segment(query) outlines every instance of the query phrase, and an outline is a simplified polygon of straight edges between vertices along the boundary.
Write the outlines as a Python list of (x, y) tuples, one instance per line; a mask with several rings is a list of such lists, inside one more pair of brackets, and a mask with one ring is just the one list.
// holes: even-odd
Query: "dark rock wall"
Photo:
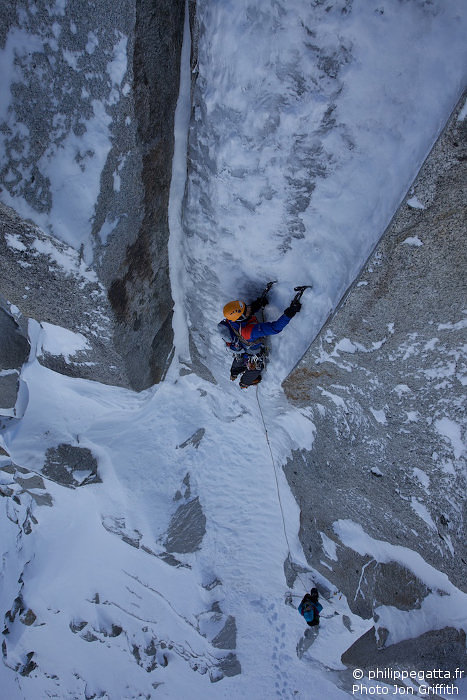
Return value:
[(25, 319), (17, 319), (12, 315), (11, 308), (7, 301), (0, 294), (0, 428), (2, 424), (2, 418), (9, 417), (21, 417), (22, 408), (18, 403), (18, 397), (20, 389), (20, 375), (22, 366), (29, 358), (30, 346), (27, 336), (27, 324)]
[[(158, 2), (151, 0), (139, 0), (136, 5), (135, 39), (133, 57), (133, 83), (134, 111), (137, 122), (137, 145), (141, 159), (142, 199), (134, 231), (135, 237), (122, 251), (116, 240), (110, 255), (103, 254), (102, 269), (109, 291), (109, 299), (117, 321), (115, 345), (124, 358), (131, 385), (137, 389), (143, 389), (159, 381), (164, 375), (172, 349), (173, 335), (171, 323), (173, 303), (170, 291), (168, 249), (168, 209), (174, 141), (174, 117), (179, 88), (180, 59), (184, 24), (184, 1)], [(122, 257), (115, 266), (116, 254)]]

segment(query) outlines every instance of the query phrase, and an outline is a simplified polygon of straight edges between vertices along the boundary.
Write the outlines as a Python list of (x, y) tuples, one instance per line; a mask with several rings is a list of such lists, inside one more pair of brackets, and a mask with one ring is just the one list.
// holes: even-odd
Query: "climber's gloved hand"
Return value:
[(298, 300), (294, 299), (291, 303), (289, 307), (285, 309), (284, 314), (290, 318), (290, 319), (294, 317), (296, 313), (300, 312), (302, 304)]
[(257, 310), (261, 308), (263, 308), (268, 304), (268, 300), (266, 295), (262, 295), (262, 296), (257, 298), (254, 302), (252, 302), (251, 306), (253, 310)]

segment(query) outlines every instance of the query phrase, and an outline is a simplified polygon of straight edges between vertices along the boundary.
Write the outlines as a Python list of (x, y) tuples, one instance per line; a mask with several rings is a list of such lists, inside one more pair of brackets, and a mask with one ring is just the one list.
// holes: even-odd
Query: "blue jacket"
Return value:
[[(319, 615), (323, 608), (320, 603), (314, 603), (308, 600), (303, 599), (299, 606), (298, 605), (298, 610), (308, 623), (319, 620)], [(315, 620), (315, 615), (317, 619)]]
[(262, 341), (264, 337), (280, 333), (290, 321), (290, 318), (283, 313), (277, 321), (269, 322), (258, 322), (256, 316), (252, 316), (245, 321), (241, 322), (236, 321), (234, 322), (224, 319), (217, 325), (227, 344), (234, 353), (245, 352), (254, 354), (260, 350), (264, 345)]

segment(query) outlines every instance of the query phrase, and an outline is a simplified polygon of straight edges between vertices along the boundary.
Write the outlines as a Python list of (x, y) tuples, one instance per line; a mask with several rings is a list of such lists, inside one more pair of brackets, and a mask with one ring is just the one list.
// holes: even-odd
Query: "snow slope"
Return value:
[[(37, 627), (14, 630), (8, 640), (8, 664), (21, 661), (32, 648), (40, 671), (21, 681), (21, 691), (28, 698), (55, 685), (45, 677), (53, 671), (59, 676), (62, 692), (79, 692), (75, 675), (86, 680), (86, 689), (106, 690), (110, 697), (120, 697), (121, 688), (128, 683), (128, 698), (162, 681), (161, 697), (177, 698), (190, 686), (192, 697), (272, 697), (277, 687), (286, 695), (307, 688), (307, 668), (301, 665), (294, 650), (304, 626), (295, 609), (284, 605), (286, 590), (282, 567), (287, 554), (273, 470), (255, 404), (232, 388), (221, 396), (218, 389), (191, 375), (140, 395), (86, 381), (62, 377), (32, 361), (24, 372), (31, 398), (25, 418), (5, 436), (5, 446), (17, 463), (35, 472), (41, 468), (46, 447), (69, 441), (91, 449), (98, 458), (102, 484), (71, 492), (49, 483), (55, 506), (35, 514), (40, 522), (32, 535), (34, 554), (27, 552), (22, 595), (26, 605), (37, 615)], [(209, 684), (209, 674), (199, 676), (182, 663), (180, 647), (192, 650), (209, 668), (216, 653), (197, 631), (213, 602), (235, 618), (238, 636), (237, 655), (243, 673), (225, 681), (226, 688)], [(140, 549), (160, 553), (170, 517), (175, 508), (174, 497), (189, 470), (191, 492), (200, 496), (207, 521), (201, 550), (177, 557), (192, 569), (171, 567)], [(169, 664), (144, 675), (133, 662), (131, 674), (119, 659), (126, 645), (149, 642), (148, 629), (155, 639), (171, 641), (176, 648), (168, 654)], [(341, 668), (339, 657), (353, 639), (337, 615), (324, 629), (320, 639), (321, 656), (331, 668)], [(297, 561), (304, 563), (297, 543), (298, 512), (280, 474), (288, 533)], [(124, 522), (125, 534), (143, 533), (137, 550), (112, 535), (111, 524)], [(287, 432), (310, 431), (307, 420), (297, 413), (295, 428), (286, 420), (276, 439), (288, 443)], [(98, 657), (75, 631), (83, 620), (87, 622), (86, 631), (97, 637)], [(112, 624), (125, 629), (127, 641), (105, 646)], [(316, 693), (340, 697), (323, 675), (316, 675)], [(207, 429), (198, 446), (180, 447), (200, 426)], [(251, 436), (239, 456), (237, 434)], [(351, 615), (344, 600), (336, 608)], [(356, 629), (363, 632), (368, 624), (356, 621)], [(325, 612), (331, 616), (336, 606), (332, 604)], [(281, 444), (272, 443), (277, 457)], [(122, 673), (115, 673), (115, 661)]]

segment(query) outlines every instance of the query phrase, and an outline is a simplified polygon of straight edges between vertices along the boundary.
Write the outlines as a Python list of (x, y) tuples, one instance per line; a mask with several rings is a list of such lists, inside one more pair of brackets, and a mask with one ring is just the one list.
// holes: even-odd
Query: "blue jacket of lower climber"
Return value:
[(320, 613), (323, 609), (321, 604), (318, 601), (319, 596), (317, 588), (312, 588), (310, 593), (306, 593), (297, 609), (304, 618), (309, 626), (319, 625), (320, 620)]

